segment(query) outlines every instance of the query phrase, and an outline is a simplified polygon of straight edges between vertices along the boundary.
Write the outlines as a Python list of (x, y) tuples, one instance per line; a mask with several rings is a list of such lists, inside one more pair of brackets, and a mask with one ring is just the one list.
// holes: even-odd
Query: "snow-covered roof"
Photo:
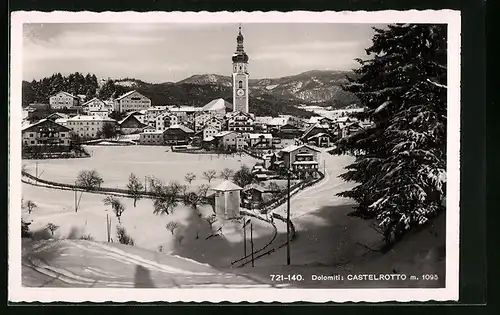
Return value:
[(222, 137), (232, 133), (234, 133), (234, 131), (222, 131), (214, 135), (214, 137)]
[(314, 151), (319, 152), (318, 150), (311, 147), (303, 144), (304, 145), (291, 145), (282, 149), (281, 152), (287, 152), (289, 153), (301, 148), (306, 147)]
[(179, 129), (187, 133), (193, 133), (194, 131), (187, 127), (186, 126), (177, 124), (178, 125), (172, 125), (166, 129)]
[(275, 117), (268, 123), (269, 125), (278, 126), (282, 126), (288, 123), (289, 117)]
[(273, 138), (271, 134), (261, 134), (251, 133), (247, 135), (250, 137), (248, 138), (253, 139), (258, 139), (262, 136), (266, 139), (271, 139)]
[(86, 102), (82, 104), (82, 106), (86, 106), (88, 104), (93, 102), (97, 100), (98, 101), (102, 103), (106, 103), (105, 102), (101, 100), (96, 97), (92, 98), (91, 100), (87, 101)]
[(328, 134), (324, 133), (319, 133), (317, 134), (316, 134), (308, 138), (309, 139), (316, 138), (324, 136), (329, 136)]
[(214, 188), (213, 189), (213, 190), (220, 191), (230, 191), (241, 190), (243, 189), (239, 186), (227, 180), (224, 181)]
[(267, 124), (272, 121), (273, 117), (269, 116), (257, 116), (256, 115), (255, 120), (256, 123)]
[(137, 91), (133, 90), (131, 91), (130, 91), (122, 95), (117, 98), (116, 99), (116, 100), (120, 100), (136, 92)]
[(67, 123), (68, 119), (69, 118), (59, 118), (54, 121), (59, 124)]
[(216, 139), (212, 136), (207, 136), (207, 137), (202, 140), (208, 142), (215, 140), (213, 139)]
[(232, 107), (232, 104), (231, 104), (223, 99), (221, 98), (213, 100), (207, 104), (203, 107), (203, 110), (208, 111), (213, 111), (225, 109), (228, 107)]
[(60, 124), (47, 119), (42, 119), (32, 124), (28, 124), (22, 127), (22, 131), (26, 130), (27, 129), (38, 125), (47, 121), (54, 123), (65, 129), (70, 130), (70, 129)]
[(109, 118), (104, 118), (100, 116), (96, 115), (97, 116), (83, 115), (78, 115), (68, 119), (68, 121), (85, 121), (89, 120), (100, 121), (109, 121), (116, 122), (116, 120)]
[(246, 191), (253, 189), (258, 191), (262, 193), (264, 193), (268, 190), (260, 185), (254, 183), (244, 188), (245, 192)]
[(194, 112), (203, 111), (203, 108), (199, 107), (187, 106), (179, 106), (181, 107), (173, 106), (168, 106), (167, 108), (172, 112)]
[(75, 99), (79, 99), (78, 97), (71, 94), (67, 92), (61, 91), (51, 96), (52, 97), (62, 93), (63, 94), (67, 96), (71, 97)]

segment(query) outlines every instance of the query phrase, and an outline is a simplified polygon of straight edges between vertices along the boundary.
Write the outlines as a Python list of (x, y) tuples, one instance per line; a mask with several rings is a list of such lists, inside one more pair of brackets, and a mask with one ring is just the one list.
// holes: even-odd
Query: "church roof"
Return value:
[(213, 100), (204, 106), (203, 109), (205, 111), (211, 111), (220, 110), (228, 108), (232, 108), (232, 104), (231, 104), (223, 99), (221, 98)]
[(228, 191), (241, 190), (243, 189), (239, 186), (227, 180), (224, 181), (214, 188), (213, 189), (213, 190), (220, 191)]

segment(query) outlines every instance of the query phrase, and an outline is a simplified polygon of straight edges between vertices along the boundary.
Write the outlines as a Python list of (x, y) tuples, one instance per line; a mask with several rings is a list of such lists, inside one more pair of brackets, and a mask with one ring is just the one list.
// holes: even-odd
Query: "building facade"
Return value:
[(244, 38), (241, 32), (241, 26), (239, 29), (239, 33), (237, 37), (237, 48), (235, 52), (232, 57), (232, 63), (233, 67), (232, 76), (233, 98), (233, 111), (235, 112), (240, 111), (244, 113), (249, 113), (249, 90), (248, 55), (245, 53), (243, 45)]
[(161, 131), (153, 131), (151, 132), (144, 132), (140, 134), (139, 140), (139, 144), (144, 145), (163, 145), (164, 143), (164, 139), (163, 132)]
[(227, 131), (248, 132), (253, 132), (254, 128), (254, 121), (252, 117), (250, 115), (243, 112), (238, 112), (233, 115), (230, 115), (227, 119)]
[(216, 135), (220, 130), (218, 130), (215, 128), (211, 126), (207, 126), (203, 129), (202, 134), (202, 139), (207, 139), (208, 137), (212, 137)]
[(179, 120), (177, 116), (172, 114), (168, 112), (166, 112), (159, 115), (155, 118), (155, 129), (158, 131), (164, 131), (171, 126), (179, 124)]
[(66, 92), (62, 91), (61, 91), (56, 94), (50, 97), (49, 98), (49, 103), (52, 109), (56, 109), (71, 108), (75, 106), (78, 106), (79, 104), (80, 99), (78, 97)]
[(319, 151), (313, 148), (306, 145), (292, 145), (281, 150), (278, 155), (282, 163), (282, 167), (288, 169), (297, 174), (302, 178), (307, 175), (314, 175), (318, 172), (319, 158)]
[(164, 139), (164, 143), (168, 145), (179, 145), (188, 144), (190, 140), (194, 135), (194, 131), (182, 125), (174, 125), (176, 126), (171, 126), (164, 131), (163, 134)]
[(74, 133), (81, 137), (87, 137), (94, 138), (98, 136), (98, 133), (102, 131), (104, 125), (108, 123), (116, 127), (117, 121), (109, 118), (105, 118), (98, 116), (78, 115), (67, 120), (67, 127), (71, 129), (73, 133)]
[(151, 100), (145, 96), (134, 90), (126, 93), (114, 100), (114, 110), (120, 112), (124, 112), (139, 111), (147, 109), (151, 107)]
[(142, 123), (135, 115), (131, 114), (130, 114), (122, 120), (118, 122), (118, 125), (122, 134), (134, 134), (141, 133), (146, 126), (147, 128), (147, 125)]
[(71, 143), (70, 136), (71, 129), (61, 125), (51, 120), (43, 119), (22, 129), (22, 143), (23, 147), (45, 147), (47, 152), (68, 151)]

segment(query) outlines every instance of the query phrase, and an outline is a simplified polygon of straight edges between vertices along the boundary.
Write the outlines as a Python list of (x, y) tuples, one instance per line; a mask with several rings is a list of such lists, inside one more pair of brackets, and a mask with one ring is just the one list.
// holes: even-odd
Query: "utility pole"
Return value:
[(110, 222), (108, 213), (106, 213), (106, 220), (107, 236), (107, 241), (109, 244), (110, 240)]
[(144, 179), (145, 184), (144, 185), (144, 191), (147, 192), (147, 176), (145, 176)]
[(246, 227), (247, 223), (244, 219), (243, 227), (244, 241), (243, 239), (244, 251), (244, 256), (245, 258), (247, 254), (246, 245)]
[(36, 163), (36, 177), (38, 180), (38, 160)]
[(251, 241), (251, 253), (252, 267), (254, 267), (254, 254), (253, 237), (253, 225), (254, 224), (250, 223), (250, 233), (251, 237), (250, 235)]
[(77, 208), (77, 191), (75, 188), (75, 199), (74, 197), (75, 205), (75, 211), (76, 213), (78, 209)]
[(290, 169), (288, 169), (287, 176), (287, 265), (290, 265), (290, 173), (291, 173)]

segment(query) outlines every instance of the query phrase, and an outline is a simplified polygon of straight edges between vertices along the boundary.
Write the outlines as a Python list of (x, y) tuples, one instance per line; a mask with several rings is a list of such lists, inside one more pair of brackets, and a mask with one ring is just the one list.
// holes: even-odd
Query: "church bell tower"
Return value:
[(245, 53), (243, 45), (244, 38), (241, 32), (241, 25), (239, 28), (239, 33), (237, 37), (237, 48), (235, 52), (232, 57), (233, 71), (232, 75), (233, 95), (233, 111), (235, 112), (240, 111), (244, 113), (249, 113), (248, 96), (249, 91), (248, 82), (249, 78), (248, 69), (248, 55)]

